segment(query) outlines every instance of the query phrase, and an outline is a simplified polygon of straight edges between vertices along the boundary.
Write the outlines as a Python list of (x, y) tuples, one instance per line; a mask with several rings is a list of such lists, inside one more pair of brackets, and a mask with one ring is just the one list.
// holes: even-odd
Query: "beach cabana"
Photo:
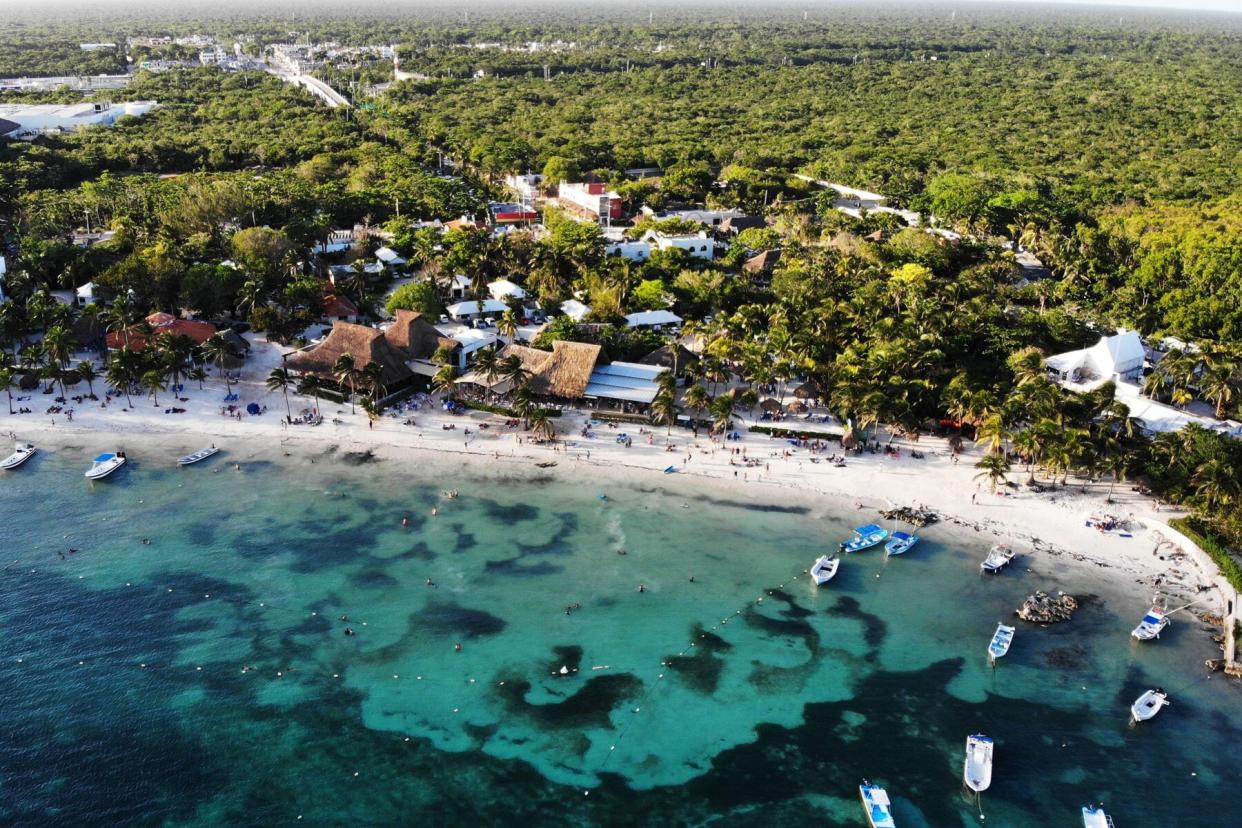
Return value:
[(570, 400), (580, 399), (584, 396), (601, 350), (598, 344), (574, 342), (562, 340), (554, 342), (551, 357), (531, 382), (531, 388), (536, 394)]
[(786, 407), (787, 411), (792, 414), (797, 414), (804, 413), (809, 410), (807, 405), (803, 402), (799, 400), (793, 400)]
[(408, 359), (426, 360), (431, 358), (439, 348), (444, 347), (451, 351), (461, 346), (458, 341), (444, 335), (421, 313), (406, 309), (398, 309), (394, 319), (384, 330), (385, 339)]
[(822, 391), (813, 383), (808, 382), (802, 384), (795, 388), (793, 393), (795, 398), (804, 400), (813, 398), (817, 399), (823, 396)]
[(676, 365), (676, 375), (681, 378), (687, 370), (698, 364), (699, 360), (698, 356), (680, 344), (667, 344), (647, 354), (639, 360), (639, 364), (654, 366), (674, 371), (674, 362)]
[(774, 398), (764, 398), (759, 404), (760, 408), (764, 411), (770, 414), (781, 412), (783, 408), (782, 404)]

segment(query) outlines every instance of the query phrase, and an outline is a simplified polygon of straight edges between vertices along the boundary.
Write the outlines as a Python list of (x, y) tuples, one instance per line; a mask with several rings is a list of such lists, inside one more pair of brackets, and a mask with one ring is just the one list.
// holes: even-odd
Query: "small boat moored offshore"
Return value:
[(33, 444), (25, 443), (16, 443), (14, 453), (0, 461), (0, 469), (10, 470), (18, 468), (27, 461), (37, 452), (37, 448)]
[(855, 537), (840, 544), (840, 551), (845, 552), (857, 552), (875, 546), (884, 541), (888, 536), (889, 532), (873, 522), (855, 529)]
[(93, 464), (85, 473), (86, 479), (95, 480), (106, 478), (123, 465), (127, 459), (123, 452), (101, 454), (94, 459)]
[(836, 556), (832, 556), (825, 555), (819, 557), (811, 567), (809, 572), (816, 585), (823, 585), (832, 579), (837, 573), (840, 562)]
[(1015, 556), (1013, 550), (1008, 547), (1001, 545), (995, 545), (990, 550), (986, 558), (981, 564), (981, 569), (983, 572), (994, 573), (998, 572), (1010, 563)]
[(920, 539), (916, 536), (900, 531), (892, 532), (892, 537), (885, 545), (886, 553), (891, 556), (903, 554), (916, 544)]
[(988, 648), (989, 658), (990, 662), (994, 665), (996, 660), (1006, 655), (1010, 648), (1015, 632), (1015, 627), (998, 624), (997, 628), (991, 641)]
[(1153, 606), (1144, 617), (1140, 623), (1132, 632), (1132, 637), (1138, 640), (1150, 640), (1159, 637), (1160, 633), (1168, 626), (1170, 622), (1163, 607)]
[(869, 825), (873, 828), (895, 828), (895, 823), (893, 819), (890, 800), (884, 788), (864, 780), (859, 789), (861, 799), (865, 809)]
[(982, 734), (975, 734), (967, 737), (963, 779), (967, 787), (976, 792), (982, 792), (990, 786), (992, 775), (993, 749), (994, 745), (992, 739)]
[(219, 449), (213, 444), (208, 448), (202, 449), (191, 454), (179, 458), (178, 464), (182, 466), (192, 465), (208, 458), (219, 452)]
[(1134, 723), (1150, 720), (1165, 706), (1169, 703), (1167, 695), (1161, 688), (1155, 688), (1145, 692), (1131, 705), (1131, 716)]
[(1103, 809), (1102, 805), (1096, 806), (1088, 805), (1082, 807), (1082, 815), (1084, 828), (1115, 828), (1112, 820)]

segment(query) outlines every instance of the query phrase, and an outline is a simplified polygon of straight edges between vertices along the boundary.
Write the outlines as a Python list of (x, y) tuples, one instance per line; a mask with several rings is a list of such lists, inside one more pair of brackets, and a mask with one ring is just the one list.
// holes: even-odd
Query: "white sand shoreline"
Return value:
[[(534, 463), (556, 462), (556, 473), (647, 483), (706, 486), (735, 498), (794, 501), (843, 513), (859, 505), (859, 523), (875, 520), (881, 507), (920, 504), (935, 510), (944, 520), (991, 535), (1030, 554), (1032, 562), (1073, 570), (1073, 582), (1099, 580), (1103, 572), (1114, 587), (1125, 581), (1163, 592), (1177, 605), (1197, 600), (1196, 606), (1219, 612), (1225, 591), (1200, 589), (1221, 580), (1204, 554), (1163, 522), (1150, 500), (1119, 484), (1112, 504), (1105, 503), (1107, 484), (1092, 484), (1085, 495), (1075, 486), (1039, 495), (1021, 487), (1016, 497), (996, 497), (974, 478), (977, 450), (968, 450), (958, 465), (951, 462), (946, 441), (925, 437), (917, 445), (927, 458), (912, 459), (903, 441), (900, 459), (868, 454), (850, 457), (845, 468), (810, 461), (811, 453), (765, 435), (743, 431), (743, 441), (718, 444), (677, 429), (670, 438), (658, 427), (649, 446), (636, 427), (598, 428), (592, 440), (578, 436), (588, 419), (582, 412), (569, 412), (555, 422), (561, 439), (556, 448), (531, 444), (524, 432), (503, 429), (502, 418), (478, 412), (455, 416), (424, 408), (414, 414), (417, 426), (402, 425), (406, 415), (382, 418), (371, 427), (362, 411), (351, 415), (348, 405), (325, 404), (323, 426), (284, 426), (284, 397), (253, 381), (234, 385), (243, 408), (249, 401), (268, 406), (267, 414), (236, 419), (219, 415), (224, 385), (213, 378), (204, 390), (189, 387), (175, 403), (185, 414), (163, 414), (174, 401), (166, 394), (157, 408), (149, 399), (134, 399), (134, 408), (126, 411), (124, 398), (104, 408), (97, 403), (78, 404), (71, 422), (62, 414), (11, 415), (0, 405), (0, 432), (47, 447), (81, 445), (91, 451), (127, 449), (137, 457), (159, 447), (169, 461), (212, 442), (224, 448), (242, 443), (250, 457), (337, 445), (344, 451), (373, 451), (377, 457), (466, 466), (474, 475), (522, 469), (543, 473)], [(1086, 527), (1088, 516), (1104, 513), (1132, 520), (1131, 538)], [(730, 451), (735, 445), (765, 464), (759, 467), (730, 466)], [(53, 397), (36, 393), (21, 405), (42, 411)], [(623, 430), (635, 438), (629, 449), (614, 440)], [(313, 403), (290, 395), (294, 412)], [(677, 467), (675, 479), (661, 474), (669, 464)], [(666, 438), (673, 441), (676, 451), (665, 451)], [(1012, 479), (1020, 482), (1025, 472), (1016, 469)]]

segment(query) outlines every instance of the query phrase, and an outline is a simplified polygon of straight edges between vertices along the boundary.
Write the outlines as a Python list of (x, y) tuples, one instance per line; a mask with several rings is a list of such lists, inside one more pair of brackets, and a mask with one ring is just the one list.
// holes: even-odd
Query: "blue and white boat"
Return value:
[(1132, 632), (1132, 637), (1139, 640), (1151, 640), (1159, 637), (1161, 632), (1167, 627), (1170, 622), (1163, 607), (1157, 605), (1152, 607), (1144, 617), (1140, 623)]
[(127, 458), (123, 452), (101, 454), (95, 458), (91, 467), (85, 473), (86, 479), (95, 480), (106, 478), (126, 463)]
[(868, 524), (855, 529), (855, 537), (840, 544), (840, 551), (845, 552), (855, 552), (870, 548), (883, 542), (889, 535), (888, 531), (876, 524)]
[(919, 541), (919, 537), (900, 531), (892, 532), (892, 538), (886, 543), (885, 548), (887, 554), (891, 556), (900, 555), (906, 552)]
[(808, 572), (817, 586), (821, 586), (831, 580), (837, 573), (840, 562), (836, 556), (829, 556), (825, 555), (818, 558)]
[(973, 791), (979, 793), (985, 790), (990, 786), (992, 779), (992, 769), (994, 744), (992, 739), (982, 734), (974, 734), (967, 737), (963, 777), (965, 785)]
[(990, 662), (994, 665), (996, 660), (1006, 655), (1010, 648), (1015, 632), (1015, 627), (999, 624), (989, 645), (988, 650)]
[(1102, 805), (1098, 806), (1087, 805), (1082, 807), (1082, 816), (1084, 828), (1114, 828), (1114, 824), (1111, 818), (1104, 810)]
[(873, 828), (896, 828), (892, 813), (890, 800), (884, 788), (864, 780), (859, 789), (861, 799), (865, 809), (869, 825)]

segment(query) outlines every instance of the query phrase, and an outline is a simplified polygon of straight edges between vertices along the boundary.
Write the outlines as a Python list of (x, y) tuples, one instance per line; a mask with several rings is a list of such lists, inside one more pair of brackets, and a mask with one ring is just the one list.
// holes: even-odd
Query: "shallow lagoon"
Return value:
[[(1242, 690), (1201, 673), (1213, 645), (1184, 612), (1158, 643), (1138, 648), (1127, 638), (1147, 599), (1136, 585), (1030, 558), (998, 578), (980, 578), (977, 566), (992, 539), (937, 526), (906, 556), (888, 561), (878, 549), (847, 558), (830, 588), (816, 590), (802, 571), (862, 519), (815, 502), (752, 502), (670, 477), (633, 485), (515, 469), (513, 477), (390, 462), (352, 465), (334, 454), (259, 462), (223, 455), (190, 469), (142, 457), (108, 481), (91, 485), (80, 478), (90, 452), (66, 449), (43, 455), (0, 481), (0, 516), (9, 532), (0, 584), (0, 695), (10, 735), (0, 747), (0, 822), (28, 825), (285, 823), (334, 824), (703, 824), (861, 824), (856, 785), (863, 775), (888, 785), (901, 826), (979, 824), (978, 810), (959, 791), (964, 736), (982, 730), (997, 739), (995, 783), (981, 802), (990, 823), (1011, 826), (1079, 825), (1078, 806), (1103, 799), (1118, 824), (1222, 825), (1239, 803), (1234, 787), (1242, 740), (1234, 715)], [(1011, 654), (993, 671), (984, 652), (994, 626), (1037, 587), (1092, 594), (1071, 624), (1045, 629), (1020, 625)], [(1167, 688), (1175, 703), (1150, 726), (1127, 728), (1128, 704), (1148, 685)]]

